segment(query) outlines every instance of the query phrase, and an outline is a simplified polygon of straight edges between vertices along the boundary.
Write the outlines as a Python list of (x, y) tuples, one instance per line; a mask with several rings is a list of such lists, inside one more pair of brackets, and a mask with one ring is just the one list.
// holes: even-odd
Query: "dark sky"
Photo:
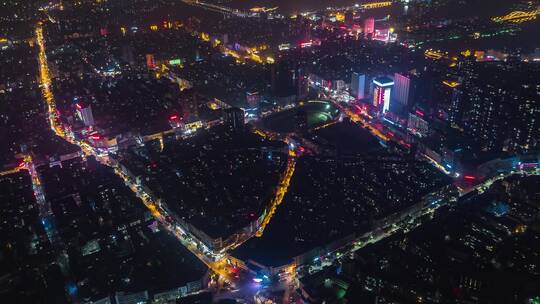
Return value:
[(280, 10), (286, 12), (290, 12), (300, 10), (316, 9), (331, 5), (350, 5), (356, 3), (360, 3), (364, 1), (346, 0), (230, 0), (232, 5), (239, 7), (246, 8), (250, 8), (256, 6), (264, 6), (268, 7), (279, 6)]
[[(257, 6), (264, 6), (269, 7), (278, 6), (282, 12), (289, 13), (296, 11), (302, 11), (323, 8), (329, 6), (337, 6), (352, 5), (356, 3), (363, 3), (383, 1), (384, 0), (214, 0), (227, 6), (231, 6), (241, 8), (249, 8)], [(449, 15), (476, 14), (492, 14), (504, 7), (503, 11), (510, 9), (514, 4), (521, 2), (518, 0), (497, 1), (487, 0), (441, 0), (437, 2), (447, 4), (444, 8)]]

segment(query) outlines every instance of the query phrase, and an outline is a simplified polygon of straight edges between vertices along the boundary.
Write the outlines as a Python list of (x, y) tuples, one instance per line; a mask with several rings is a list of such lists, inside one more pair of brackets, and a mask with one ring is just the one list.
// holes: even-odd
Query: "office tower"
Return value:
[(92, 126), (95, 124), (92, 112), (91, 106), (80, 103), (76, 103), (77, 113), (80, 119), (81, 119), (85, 126)]
[(402, 106), (405, 107), (410, 106), (413, 101), (410, 99), (413, 99), (415, 91), (415, 82), (414, 84), (415, 78), (411, 75), (398, 73), (394, 73), (394, 85), (392, 95), (393, 100), (394, 100)]
[(366, 76), (363, 74), (358, 73), (353, 71), (350, 88), (351, 94), (355, 99), (360, 100), (365, 98), (366, 80)]
[(384, 113), (389, 110), (390, 104), (390, 100), (391, 90), (394, 84), (391, 78), (385, 77), (378, 77), (373, 80), (374, 87), (373, 100), (373, 106), (381, 110), (381, 113), (385, 114)]

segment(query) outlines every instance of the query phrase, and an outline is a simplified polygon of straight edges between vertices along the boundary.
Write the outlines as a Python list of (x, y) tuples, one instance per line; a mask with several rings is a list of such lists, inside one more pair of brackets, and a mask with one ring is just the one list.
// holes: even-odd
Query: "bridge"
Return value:
[(392, 5), (392, 1), (381, 1), (383, 2), (379, 2), (365, 3), (360, 5), (359, 7), (363, 9), (369, 9), (380, 8), (390, 6)]
[[(253, 8), (248, 11), (244, 11), (224, 6), (197, 0), (180, 0), (184, 3), (188, 5), (195, 6), (211, 11), (223, 14), (227, 16), (232, 16), (245, 18), (246, 17), (258, 17), (260, 12), (271, 12), (277, 10), (277, 7), (270, 8), (258, 7)], [(381, 1), (377, 2), (364, 3), (358, 6), (354, 6), (354, 8), (358, 8), (366, 10), (391, 6), (393, 2), (391, 1)]]
[(538, 17), (536, 16), (540, 14), (540, 7), (537, 7), (537, 9), (529, 11), (513, 11), (508, 14), (503, 16), (493, 17), (492, 20), (493, 21), (497, 23), (509, 22), (512, 23), (522, 23), (524, 22), (533, 20), (537, 18)]
[(251, 13), (231, 8), (224, 6), (218, 5), (197, 0), (180, 0), (184, 3), (188, 5), (195, 6), (199, 7), (203, 9), (223, 14), (227, 16), (232, 16), (245, 18), (246, 17), (254, 17), (257, 15)]

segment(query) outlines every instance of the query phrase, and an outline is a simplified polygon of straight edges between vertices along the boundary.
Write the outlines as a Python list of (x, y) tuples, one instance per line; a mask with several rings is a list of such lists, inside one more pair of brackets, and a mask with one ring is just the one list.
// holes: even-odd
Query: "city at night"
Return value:
[(540, 0), (5, 0), (0, 8), (0, 303), (22, 304), (540, 304)]

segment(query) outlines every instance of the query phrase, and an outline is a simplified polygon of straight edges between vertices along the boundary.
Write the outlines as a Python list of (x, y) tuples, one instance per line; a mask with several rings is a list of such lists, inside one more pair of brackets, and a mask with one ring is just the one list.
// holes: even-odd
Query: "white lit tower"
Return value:
[(390, 100), (391, 90), (394, 84), (393, 80), (387, 77), (378, 77), (373, 80), (374, 87), (373, 100), (373, 106), (380, 110), (383, 114), (389, 110), (390, 106)]
[(89, 127), (90, 126), (94, 126), (95, 122), (93, 116), (91, 107), (92, 106), (81, 103), (77, 103), (76, 105), (78, 118), (79, 117), (81, 119), (85, 126)]

